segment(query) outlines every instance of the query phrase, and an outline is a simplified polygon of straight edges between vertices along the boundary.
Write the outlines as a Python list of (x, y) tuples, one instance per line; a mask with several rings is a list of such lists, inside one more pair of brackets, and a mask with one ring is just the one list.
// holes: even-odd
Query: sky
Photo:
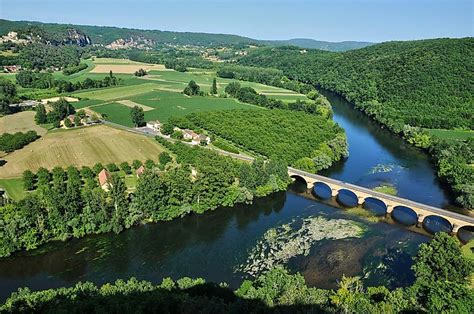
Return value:
[(461, 37), (474, 36), (474, 0), (308, 0), (120, 0), (0, 0), (0, 18), (12, 20), (28, 20), (45, 22), (115, 26), (131, 28), (235, 34), (258, 39), (275, 39), (308, 38), (330, 41), (342, 41), (346, 40), (379, 42), (393, 40), (407, 40), (446, 37)]

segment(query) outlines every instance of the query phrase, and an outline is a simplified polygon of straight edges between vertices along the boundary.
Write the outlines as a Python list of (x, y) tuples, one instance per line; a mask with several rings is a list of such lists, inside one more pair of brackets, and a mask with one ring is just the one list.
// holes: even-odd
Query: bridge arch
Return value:
[(399, 223), (407, 226), (411, 226), (417, 224), (418, 220), (418, 216), (416, 212), (412, 209), (408, 207), (399, 205), (394, 207), (392, 212), (391, 213), (392, 218)]
[(424, 218), (422, 224), (424, 229), (430, 233), (433, 234), (439, 232), (451, 232), (453, 228), (452, 224), (445, 218), (435, 215), (429, 215)]
[(377, 198), (373, 197), (367, 197), (364, 202), (363, 207), (368, 210), (376, 216), (384, 216), (387, 212), (387, 205), (381, 200)]
[(359, 199), (357, 195), (352, 191), (347, 189), (340, 189), (338, 192), (337, 197), (337, 201), (342, 205), (349, 208), (356, 207), (359, 203)]
[(330, 186), (323, 182), (315, 182), (314, 185), (313, 190), (313, 194), (314, 192), (315, 196), (321, 199), (330, 199), (332, 196), (332, 190)]
[(460, 228), (459, 227), (457, 234), (458, 237), (461, 242), (466, 243), (471, 242), (469, 241), (474, 241), (474, 226), (464, 226)]

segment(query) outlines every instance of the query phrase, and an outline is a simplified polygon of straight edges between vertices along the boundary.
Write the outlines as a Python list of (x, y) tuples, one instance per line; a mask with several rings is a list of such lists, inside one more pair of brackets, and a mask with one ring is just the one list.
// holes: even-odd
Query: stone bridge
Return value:
[(469, 216), (415, 202), (410, 200), (387, 194), (378, 192), (373, 190), (344, 182), (319, 175), (313, 174), (289, 167), (288, 172), (291, 178), (305, 181), (308, 189), (312, 189), (315, 184), (324, 184), (330, 189), (332, 197), (338, 197), (340, 190), (347, 190), (353, 193), (357, 199), (359, 205), (363, 205), (366, 201), (369, 198), (381, 201), (385, 205), (386, 213), (393, 216), (394, 211), (402, 209), (413, 212), (413, 215), (416, 215), (418, 224), (422, 224), (427, 217), (434, 217), (441, 218), (450, 223), (450, 230), (454, 235), (462, 228), (469, 227), (474, 229), (474, 218)]

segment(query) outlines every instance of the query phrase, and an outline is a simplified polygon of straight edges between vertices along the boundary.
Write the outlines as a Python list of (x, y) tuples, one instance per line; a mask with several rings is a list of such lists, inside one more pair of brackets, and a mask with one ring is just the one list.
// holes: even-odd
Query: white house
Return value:
[(159, 132), (161, 127), (161, 123), (157, 120), (155, 121), (150, 121), (146, 123), (146, 127), (150, 128), (155, 131), (158, 132)]

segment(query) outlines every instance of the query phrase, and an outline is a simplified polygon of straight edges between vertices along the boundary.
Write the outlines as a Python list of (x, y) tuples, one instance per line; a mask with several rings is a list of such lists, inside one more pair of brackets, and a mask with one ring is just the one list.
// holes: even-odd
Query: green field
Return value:
[(24, 189), (23, 184), (23, 180), (20, 178), (14, 178), (10, 179), (0, 179), (0, 187), (4, 189), (9, 197), (16, 201), (17, 201), (24, 198), (25, 197), (27, 192)]
[(431, 135), (442, 139), (449, 140), (465, 140), (469, 138), (474, 137), (474, 131), (470, 130), (456, 130), (434, 129), (427, 129), (427, 130)]
[[(173, 116), (182, 116), (195, 112), (231, 109), (244, 109), (261, 108), (256, 106), (242, 103), (234, 99), (205, 96), (201, 97), (187, 97), (181, 93), (188, 83), (193, 80), (199, 84), (203, 92), (207, 93), (210, 89), (213, 80), (216, 76), (215, 72), (207, 70), (195, 69), (191, 72), (180, 72), (161, 69), (157, 65), (144, 77), (136, 77), (132, 74), (120, 73), (113, 74), (122, 80), (121, 86), (76, 91), (70, 95), (84, 100), (73, 104), (76, 109), (89, 108), (100, 114), (104, 114), (109, 121), (131, 127), (130, 109), (126, 103), (117, 103), (124, 100), (130, 105), (137, 104), (149, 107), (145, 112), (145, 120), (156, 120), (164, 121)], [(143, 64), (124, 59), (98, 58), (94, 60), (82, 60), (90, 66), (84, 70), (69, 76), (64, 76), (61, 71), (54, 73), (55, 78), (68, 80), (72, 82), (82, 81), (88, 78), (98, 80), (104, 78), (109, 73), (92, 73), (99, 69), (93, 68), (103, 64), (116, 65), (118, 70), (123, 65), (141, 65)], [(304, 95), (288, 90), (256, 83), (240, 81), (240, 84), (245, 87), (252, 87), (259, 93), (264, 93), (267, 97), (279, 99), (285, 102), (292, 102), (298, 100), (309, 100)], [(223, 95), (226, 85), (235, 80), (217, 78), (218, 93)]]

